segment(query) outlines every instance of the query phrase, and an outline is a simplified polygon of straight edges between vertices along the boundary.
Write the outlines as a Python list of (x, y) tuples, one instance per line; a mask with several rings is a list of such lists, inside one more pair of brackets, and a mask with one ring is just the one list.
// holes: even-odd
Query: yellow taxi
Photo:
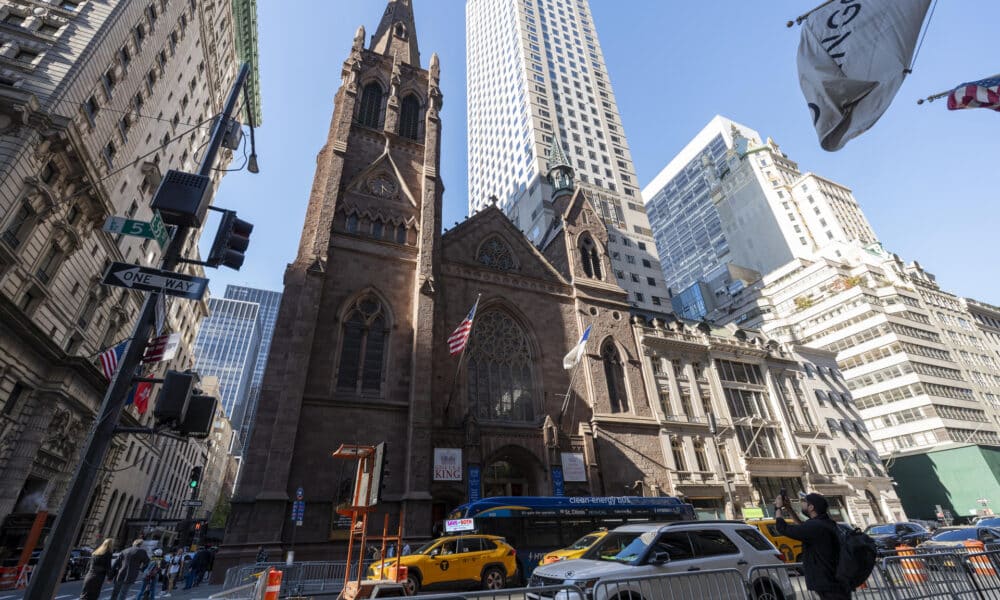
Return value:
[(515, 576), (517, 568), (515, 549), (501, 537), (489, 535), (459, 535), (438, 538), (426, 544), (411, 554), (376, 562), (368, 568), (367, 579), (395, 579), (398, 565), (406, 567), (407, 573), (404, 586), (408, 595), (414, 595), (422, 589), (434, 589), (453, 588), (464, 589), (481, 587), (485, 589), (496, 590), (506, 587), (508, 580)]
[(550, 552), (543, 557), (539, 564), (544, 565), (560, 561), (579, 558), (589, 550), (595, 544), (607, 535), (608, 531), (603, 529), (598, 531), (587, 534), (576, 541), (568, 547)]
[(782, 554), (786, 563), (801, 562), (802, 548), (802, 542), (779, 534), (775, 525), (775, 519), (771, 518), (763, 519), (747, 519), (746, 523), (757, 528)]

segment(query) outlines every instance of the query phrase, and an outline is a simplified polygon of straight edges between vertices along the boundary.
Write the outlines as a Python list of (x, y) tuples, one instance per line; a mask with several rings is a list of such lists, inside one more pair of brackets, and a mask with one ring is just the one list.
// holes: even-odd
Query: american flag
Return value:
[(452, 356), (459, 354), (465, 349), (470, 335), (479, 299), (477, 299), (467, 316), (448, 338), (449, 351)]
[(1000, 111), (1000, 75), (986, 79), (962, 84), (954, 89), (948, 96), (947, 109), (953, 110), (982, 107)]
[(105, 351), (99, 355), (99, 361), (102, 371), (107, 379), (110, 381), (117, 369), (119, 361), (126, 347), (128, 340), (126, 340)]

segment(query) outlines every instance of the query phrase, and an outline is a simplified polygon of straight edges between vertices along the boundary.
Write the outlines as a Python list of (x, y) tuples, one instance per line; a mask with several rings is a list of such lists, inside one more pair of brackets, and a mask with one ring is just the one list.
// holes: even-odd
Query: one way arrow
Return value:
[(201, 299), (207, 287), (208, 279), (121, 263), (112, 263), (101, 282), (111, 285), (147, 291), (161, 291), (166, 294), (191, 299)]

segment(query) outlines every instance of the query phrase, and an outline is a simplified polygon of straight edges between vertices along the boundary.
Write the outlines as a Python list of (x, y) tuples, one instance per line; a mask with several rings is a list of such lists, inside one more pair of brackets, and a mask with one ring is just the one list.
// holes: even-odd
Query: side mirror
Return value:
[(668, 552), (664, 551), (654, 551), (648, 561), (648, 564), (653, 565), (661, 565), (666, 563), (670, 561), (670, 556)]

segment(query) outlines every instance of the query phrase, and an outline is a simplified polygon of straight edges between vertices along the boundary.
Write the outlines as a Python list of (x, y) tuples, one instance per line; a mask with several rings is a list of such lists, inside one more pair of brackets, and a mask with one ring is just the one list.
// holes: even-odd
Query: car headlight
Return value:
[(593, 579), (583, 580), (571, 582), (573, 586), (574, 585), (578, 587), (582, 590), (586, 592), (590, 592), (599, 580), (599, 578), (595, 578)]

